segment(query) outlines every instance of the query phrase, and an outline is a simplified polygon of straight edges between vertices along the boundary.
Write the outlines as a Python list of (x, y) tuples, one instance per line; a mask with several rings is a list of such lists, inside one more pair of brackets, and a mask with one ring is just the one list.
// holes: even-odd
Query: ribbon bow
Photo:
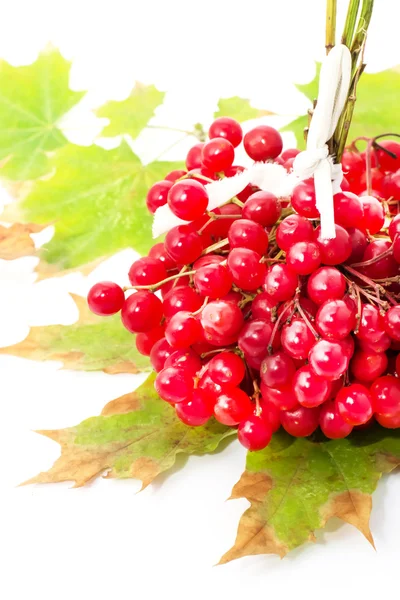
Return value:
[(339, 191), (343, 176), (341, 165), (335, 165), (329, 154), (327, 142), (333, 135), (347, 99), (351, 76), (351, 55), (349, 49), (344, 45), (337, 45), (330, 52), (323, 63), (320, 74), (318, 100), (312, 118), (307, 138), (307, 147), (305, 151), (297, 155), (293, 164), (293, 173), (300, 179), (304, 179), (314, 176), (316, 203), (321, 219), (321, 239), (330, 239), (335, 237), (333, 194)]

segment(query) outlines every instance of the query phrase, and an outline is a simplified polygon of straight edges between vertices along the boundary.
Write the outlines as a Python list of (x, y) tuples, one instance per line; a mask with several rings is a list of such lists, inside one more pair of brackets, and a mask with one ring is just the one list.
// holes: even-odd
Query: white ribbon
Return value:
[[(227, 177), (209, 184), (205, 185), (209, 199), (207, 210), (210, 211), (226, 203), (235, 196), (245, 189), (246, 186), (250, 184), (256, 186), (262, 190), (270, 192), (278, 197), (286, 197), (290, 195), (293, 188), (293, 178), (290, 177), (284, 167), (280, 165), (272, 163), (256, 163), (248, 169), (232, 177)], [(167, 204), (155, 210), (152, 229), (153, 237), (155, 238), (170, 230), (174, 226), (187, 223), (174, 215)]]
[(351, 55), (349, 49), (344, 45), (336, 45), (330, 52), (323, 63), (320, 74), (318, 99), (316, 107), (313, 113), (307, 139), (307, 147), (305, 151), (297, 155), (293, 164), (293, 172), (300, 179), (306, 179), (314, 175), (316, 203), (321, 219), (321, 239), (330, 239), (335, 237), (333, 194), (339, 191), (343, 176), (341, 165), (334, 164), (326, 143), (333, 135), (346, 102), (351, 78)]
[[(312, 117), (307, 139), (307, 149), (296, 156), (293, 165), (293, 173), (289, 175), (282, 166), (272, 163), (256, 163), (251, 167), (232, 177), (227, 177), (206, 185), (209, 198), (207, 210), (212, 210), (226, 203), (250, 184), (281, 197), (289, 196), (298, 181), (314, 176), (317, 208), (321, 218), (321, 239), (330, 239), (335, 237), (333, 195), (339, 191), (343, 176), (340, 164), (334, 164), (326, 143), (333, 135), (347, 98), (351, 75), (351, 56), (347, 46), (339, 45), (332, 49), (322, 65), (320, 75), (318, 101)], [(187, 223), (174, 215), (167, 204), (156, 210), (153, 222), (153, 237), (157, 237), (165, 233), (177, 225)]]

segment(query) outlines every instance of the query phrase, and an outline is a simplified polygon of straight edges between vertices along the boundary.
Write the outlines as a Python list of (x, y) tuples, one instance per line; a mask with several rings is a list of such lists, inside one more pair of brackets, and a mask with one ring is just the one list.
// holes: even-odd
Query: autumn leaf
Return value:
[(67, 141), (59, 126), (61, 118), (83, 97), (84, 92), (75, 92), (69, 89), (69, 77), (71, 64), (62, 57), (58, 50), (49, 47), (41, 53), (36, 61), (29, 66), (15, 67), (4, 61), (0, 61), (0, 159), (7, 159), (1, 169), (1, 175), (16, 180), (34, 179), (49, 172), (51, 168), (48, 159), (47, 153), (65, 145)]
[(233, 430), (212, 420), (202, 427), (187, 427), (177, 417), (175, 411), (170, 405), (159, 398), (154, 389), (154, 373), (136, 391), (121, 397), (111, 402), (104, 408), (101, 416), (91, 418), (74, 427), (60, 430), (38, 432), (56, 441), (61, 445), (61, 456), (48, 472), (41, 473), (25, 483), (42, 483), (66, 481), (75, 481), (75, 487), (81, 486), (107, 471), (107, 477), (118, 478), (136, 478), (141, 480), (144, 488), (152, 482), (156, 476), (173, 467), (178, 453), (202, 455), (214, 451), (222, 440), (232, 434)]
[[(348, 139), (350, 141), (360, 136), (372, 137), (383, 133), (396, 132), (399, 126), (399, 119), (397, 107), (398, 97), (398, 91), (400, 87), (400, 71), (398, 66), (393, 68), (373, 74), (363, 73), (357, 87), (357, 98), (353, 115)], [(308, 123), (308, 116), (301, 116), (283, 128), (282, 131), (294, 131), (299, 148), (304, 148), (304, 129)], [(318, 63), (315, 78), (309, 84), (296, 86), (303, 92), (311, 102), (316, 99), (318, 92), (318, 80), (320, 68)]]
[(246, 470), (233, 489), (231, 498), (247, 498), (251, 504), (240, 520), (237, 537), (234, 545), (221, 559), (221, 564), (248, 555), (277, 553), (281, 557), (308, 540), (315, 541), (314, 532), (324, 526), (328, 519), (335, 516), (357, 527), (373, 545), (373, 539), (368, 525), (372, 504), (371, 496), (382, 474), (389, 472), (400, 464), (400, 430), (384, 430), (377, 426), (371, 429), (358, 432), (345, 439), (314, 441), (308, 438), (294, 438), (281, 431), (274, 435), (271, 443), (264, 451), (248, 453)]
[(125, 141), (120, 146), (109, 151), (97, 146), (83, 147), (70, 144), (56, 152), (51, 164), (56, 171), (53, 176), (43, 181), (35, 182), (32, 191), (18, 203), (9, 204), (4, 213), (7, 220), (26, 220), (40, 223), (54, 221), (55, 234), (51, 241), (43, 247), (41, 255), (50, 263), (57, 263), (59, 268), (69, 268), (90, 262), (101, 256), (107, 256), (125, 248), (131, 247), (144, 254), (154, 243), (151, 237), (151, 226), (152, 216), (146, 209), (145, 199), (148, 190), (154, 182), (160, 180), (171, 170), (182, 167), (180, 163), (158, 162), (143, 165)]
[(233, 97), (220, 99), (218, 103), (218, 111), (214, 113), (214, 118), (225, 116), (228, 116), (235, 119), (240, 122), (265, 116), (272, 115), (270, 111), (258, 109), (251, 106), (249, 100), (235, 96)]
[(33, 240), (30, 234), (38, 233), (44, 229), (47, 225), (37, 225), (33, 223), (28, 223), (24, 224), (18, 223), (14, 223), (7, 227), (0, 224), (0, 259), (11, 260), (25, 256), (34, 255), (37, 251)]
[(7, 354), (33, 360), (49, 360), (62, 361), (64, 368), (89, 371), (102, 370), (109, 374), (126, 373), (136, 373), (150, 368), (149, 361), (147, 357), (141, 355), (136, 349), (134, 336), (123, 327), (119, 315), (105, 318), (97, 316), (90, 312), (85, 299), (78, 296), (72, 296), (78, 305), (79, 315), (78, 322), (70, 326), (58, 325), (32, 327), (27, 338), (18, 344), (0, 349), (0, 354)]
[(132, 138), (136, 138), (154, 115), (154, 111), (163, 101), (165, 94), (161, 92), (153, 85), (144, 85), (140, 83), (136, 83), (128, 98), (122, 101), (110, 101), (96, 111), (97, 117), (108, 118), (110, 122), (102, 132), (102, 136), (107, 137), (111, 137), (123, 134), (129, 134)]

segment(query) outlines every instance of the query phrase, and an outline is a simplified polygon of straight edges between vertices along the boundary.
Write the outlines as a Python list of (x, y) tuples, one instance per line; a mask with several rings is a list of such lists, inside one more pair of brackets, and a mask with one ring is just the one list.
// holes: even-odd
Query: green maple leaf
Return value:
[(124, 248), (131, 247), (140, 252), (146, 252), (154, 243), (151, 237), (151, 225), (152, 217), (146, 208), (145, 199), (148, 190), (154, 182), (161, 180), (168, 171), (182, 167), (180, 163), (154, 162), (144, 166), (125, 141), (120, 146), (112, 150), (105, 150), (97, 146), (83, 147), (70, 144), (61, 149), (54, 155), (52, 163), (56, 174), (44, 181), (37, 181), (28, 196), (17, 205), (11, 204), (5, 212), (5, 218), (12, 220), (26, 220), (41, 223), (55, 222), (55, 236), (43, 249), (41, 255), (50, 263), (57, 263), (64, 268), (74, 267), (91, 261), (100, 256), (106, 256)]
[[(357, 97), (348, 139), (350, 141), (360, 136), (372, 137), (382, 133), (397, 132), (399, 128), (399, 119), (397, 106), (398, 102), (398, 91), (400, 87), (400, 71), (399, 66), (382, 72), (371, 74), (363, 73), (357, 87)], [(282, 131), (294, 131), (299, 148), (304, 148), (304, 130), (308, 123), (308, 116), (301, 116), (283, 128)], [(320, 65), (317, 65), (317, 72), (313, 81), (305, 85), (297, 85), (298, 89), (304, 93), (311, 102), (318, 97), (318, 82)]]
[(235, 96), (233, 97), (220, 99), (218, 103), (218, 111), (214, 113), (214, 118), (225, 116), (228, 116), (235, 119), (239, 122), (274, 114), (269, 111), (254, 108), (250, 104), (249, 100)]
[(0, 349), (0, 354), (6, 354), (34, 360), (51, 360), (62, 361), (64, 368), (88, 371), (102, 370), (110, 374), (125, 373), (136, 373), (150, 369), (149, 359), (137, 351), (133, 335), (124, 328), (119, 315), (105, 318), (94, 315), (88, 308), (86, 299), (74, 296), (79, 310), (79, 320), (70, 326), (58, 325), (32, 327), (26, 339), (17, 344)]
[(187, 427), (177, 417), (175, 411), (170, 405), (159, 398), (154, 389), (154, 374), (143, 385), (134, 392), (121, 397), (109, 403), (103, 410), (102, 415), (88, 419), (75, 427), (61, 430), (39, 432), (61, 444), (61, 455), (50, 470), (31, 479), (26, 483), (43, 483), (65, 481), (74, 481), (76, 486), (80, 486), (107, 470), (107, 477), (129, 478), (133, 477), (141, 480), (144, 488), (159, 474), (169, 469), (174, 465), (178, 453), (203, 455), (215, 450), (222, 440), (235, 431), (218, 423), (213, 419), (202, 427)]
[(50, 48), (41, 53), (36, 61), (29, 66), (13, 67), (4, 61), (0, 61), (0, 159), (7, 159), (1, 169), (2, 175), (15, 180), (27, 180), (36, 178), (49, 172), (50, 168), (47, 153), (68, 143), (59, 126), (60, 119), (83, 97), (84, 92), (74, 92), (69, 89), (69, 76), (71, 64), (62, 57), (58, 50)]
[(123, 134), (129, 134), (132, 138), (136, 138), (154, 115), (154, 111), (163, 101), (165, 94), (161, 92), (153, 85), (145, 85), (136, 83), (128, 98), (122, 101), (110, 101), (96, 111), (97, 117), (104, 117), (109, 119), (110, 123), (106, 126), (101, 135), (107, 137), (111, 137)]
[(323, 527), (329, 518), (337, 517), (357, 527), (373, 545), (373, 541), (369, 526), (369, 520), (372, 503), (371, 496), (382, 474), (389, 472), (400, 464), (400, 431), (383, 429), (377, 426), (368, 430), (358, 432), (345, 439), (315, 442), (308, 438), (294, 438), (282, 431), (274, 434), (271, 444), (264, 451), (248, 453), (246, 470), (233, 490), (232, 498), (247, 498), (251, 504), (241, 519), (235, 544), (221, 559), (221, 564), (247, 555), (275, 553), (281, 556), (309, 540), (315, 541), (314, 531)]

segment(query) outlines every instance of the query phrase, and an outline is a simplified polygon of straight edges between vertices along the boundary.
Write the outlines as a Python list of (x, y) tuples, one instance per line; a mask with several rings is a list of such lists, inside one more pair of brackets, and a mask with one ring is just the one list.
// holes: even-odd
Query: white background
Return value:
[[(5, 556), (1, 559), (0, 595), (7, 600), (38, 598), (45, 600), (131, 598), (150, 599), (167, 595), (180, 599), (317, 596), (327, 598), (397, 596), (400, 478), (384, 478), (374, 496), (372, 526), (377, 548), (376, 553), (355, 529), (332, 522), (314, 545), (309, 544), (281, 561), (276, 557), (248, 557), (221, 567), (212, 567), (235, 540), (237, 521), (248, 503), (244, 500), (225, 502), (244, 467), (245, 451), (236, 443), (212, 457), (190, 457), (187, 464), (136, 496), (140, 483), (133, 481), (98, 481), (84, 489), (70, 490), (70, 484), (16, 487), (21, 482), (50, 466), (59, 454), (59, 446), (32, 430), (70, 426), (100, 411), (106, 402), (133, 389), (143, 378), (128, 375), (108, 376), (102, 373), (78, 373), (62, 370), (56, 362), (40, 363), (4, 356), (0, 358), (1, 403), (0, 434), (1, 477), (0, 548)], [(136, 79), (168, 91), (165, 106), (158, 112), (154, 122), (185, 128), (197, 121), (209, 124), (219, 96), (241, 95), (250, 98), (255, 106), (279, 112), (284, 118), (274, 120), (279, 124), (303, 112), (308, 105), (292, 84), (313, 78), (314, 60), (323, 58), (324, 32), (324, 0), (286, 0), (190, 2), (142, 0), (128, 2), (14, 0), (2, 6), (0, 18), (0, 56), (17, 65), (29, 63), (49, 40), (74, 62), (71, 82), (74, 89), (89, 89), (88, 98), (64, 125), (72, 141), (89, 144), (100, 125), (89, 117), (89, 108), (108, 98), (123, 99)], [(76, 274), (35, 284), (35, 258), (0, 262), (0, 346), (18, 342), (28, 334), (29, 326), (73, 322), (78, 312), (67, 291), (85, 294), (90, 283), (106, 277), (122, 282), (135, 254), (126, 250), (86, 278)], [(397, 0), (378, 0), (369, 38), (367, 56), (370, 72), (400, 63), (398, 36), (400, 9)], [(153, 131), (139, 137), (134, 146), (144, 160), (149, 160), (170, 144), (168, 136)], [(178, 144), (166, 157), (182, 158), (185, 147)]]

